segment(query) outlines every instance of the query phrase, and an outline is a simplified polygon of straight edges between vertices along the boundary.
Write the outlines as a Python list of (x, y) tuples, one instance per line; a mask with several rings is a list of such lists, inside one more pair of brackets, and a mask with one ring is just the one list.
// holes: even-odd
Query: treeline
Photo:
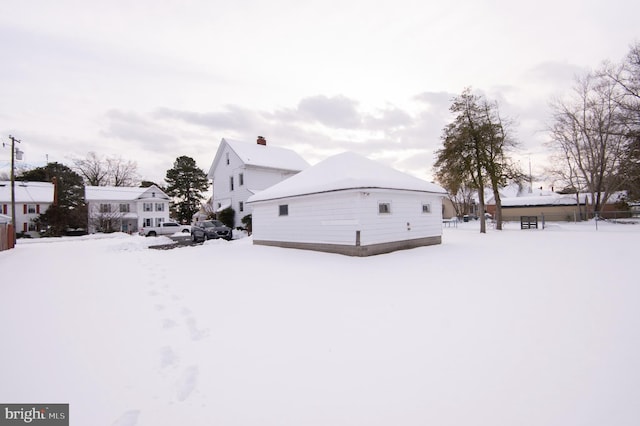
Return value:
[[(613, 193), (626, 190), (629, 200), (640, 200), (640, 43), (636, 43), (620, 63), (604, 63), (600, 68), (574, 78), (574, 86), (568, 95), (551, 102), (552, 121), (548, 126), (549, 140), (547, 145), (551, 153), (551, 159), (546, 178), (551, 180), (566, 193), (589, 193), (593, 202), (594, 213), (599, 213)], [(456, 208), (465, 209), (477, 192), (480, 212), (485, 212), (484, 188), (491, 188), (496, 204), (496, 228), (502, 229), (502, 213), (499, 189), (512, 182), (520, 183), (526, 178), (512, 158), (520, 144), (514, 137), (512, 120), (501, 116), (498, 103), (467, 89), (453, 99), (450, 109), (455, 119), (442, 130), (442, 147), (436, 153), (434, 172), (436, 179), (449, 193)], [(481, 232), (485, 232), (485, 216), (481, 214)]]

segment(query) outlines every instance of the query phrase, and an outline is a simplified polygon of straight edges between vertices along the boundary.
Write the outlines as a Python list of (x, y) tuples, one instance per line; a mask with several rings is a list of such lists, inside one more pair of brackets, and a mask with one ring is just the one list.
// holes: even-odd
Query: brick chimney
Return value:
[(257, 144), (260, 145), (266, 146), (267, 142), (265, 138), (262, 136), (258, 136), (257, 139)]

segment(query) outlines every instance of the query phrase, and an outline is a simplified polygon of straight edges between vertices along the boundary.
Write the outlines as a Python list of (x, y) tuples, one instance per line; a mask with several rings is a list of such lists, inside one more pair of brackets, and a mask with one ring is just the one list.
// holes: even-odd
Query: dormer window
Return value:
[(226, 156), (226, 164), (229, 165), (230, 163), (229, 153), (227, 151)]
[(155, 192), (152, 192), (152, 198), (155, 198)]

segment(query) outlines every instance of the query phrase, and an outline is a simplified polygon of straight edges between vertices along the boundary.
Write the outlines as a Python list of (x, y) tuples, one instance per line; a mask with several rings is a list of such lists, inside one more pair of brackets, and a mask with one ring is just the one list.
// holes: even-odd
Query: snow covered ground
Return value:
[(165, 425), (406, 425), (559, 425), (636, 425), (640, 423), (640, 285), (639, 270), (640, 225), (608, 224), (552, 224), (545, 230), (520, 230), (510, 223), (505, 231), (480, 235), (477, 222), (444, 229), (443, 245), (363, 258), (251, 245), (250, 237), (232, 241), (210, 241), (203, 245), (166, 251), (148, 250), (147, 245), (168, 240), (124, 235), (19, 241), (16, 249), (0, 253), (0, 403), (70, 403), (71, 425)]

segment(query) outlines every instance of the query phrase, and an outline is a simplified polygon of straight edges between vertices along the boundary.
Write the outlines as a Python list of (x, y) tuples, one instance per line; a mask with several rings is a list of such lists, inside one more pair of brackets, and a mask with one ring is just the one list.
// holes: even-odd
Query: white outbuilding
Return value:
[(350, 152), (346, 152), (329, 158), (283, 181), (252, 196), (248, 200), (253, 209), (252, 219), (254, 244), (323, 251), (355, 256), (366, 256), (429, 245), (440, 244), (442, 233), (442, 199), (447, 194), (443, 188)]

